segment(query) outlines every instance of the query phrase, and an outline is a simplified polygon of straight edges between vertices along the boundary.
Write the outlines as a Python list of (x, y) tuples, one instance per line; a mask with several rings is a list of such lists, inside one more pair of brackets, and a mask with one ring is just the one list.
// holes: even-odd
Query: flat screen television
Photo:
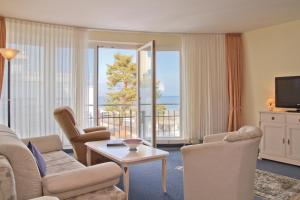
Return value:
[(276, 77), (275, 80), (275, 101), (276, 107), (287, 108), (294, 108), (298, 109), (295, 111), (300, 112), (300, 76), (290, 76), (288, 77)]

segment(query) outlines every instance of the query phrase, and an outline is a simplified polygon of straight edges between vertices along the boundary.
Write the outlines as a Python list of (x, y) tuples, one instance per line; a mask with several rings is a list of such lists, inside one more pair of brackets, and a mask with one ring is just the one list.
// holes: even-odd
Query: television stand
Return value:
[(262, 140), (260, 144), (260, 149), (259, 158), (268, 159), (300, 166), (300, 150), (299, 146), (300, 142), (300, 113), (292, 112), (260, 112), (260, 127), (263, 132)]

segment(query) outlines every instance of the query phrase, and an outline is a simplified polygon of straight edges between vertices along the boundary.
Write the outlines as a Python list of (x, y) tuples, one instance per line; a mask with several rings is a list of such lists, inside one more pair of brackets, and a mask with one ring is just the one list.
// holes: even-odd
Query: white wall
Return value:
[(300, 20), (290, 22), (244, 33), (243, 35), (245, 58), (244, 83), (243, 95), (244, 123), (247, 124), (258, 125), (259, 119), (259, 111), (266, 110), (266, 101), (268, 97), (274, 97), (275, 86), (275, 82), (274, 78), (277, 76), (291, 76), (300, 75)]

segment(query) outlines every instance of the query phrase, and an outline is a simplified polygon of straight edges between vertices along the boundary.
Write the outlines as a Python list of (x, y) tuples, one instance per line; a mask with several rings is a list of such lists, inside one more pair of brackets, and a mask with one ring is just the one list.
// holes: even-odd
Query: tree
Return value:
[(127, 55), (123, 55), (118, 53), (114, 55), (115, 60), (112, 65), (108, 65), (107, 74), (107, 81), (108, 89), (111, 91), (107, 93), (106, 103), (111, 104), (118, 104), (121, 106), (110, 106), (106, 107), (106, 111), (116, 111), (120, 113), (123, 113), (129, 110), (131, 106), (136, 100), (136, 64), (132, 62), (132, 57)]
[[(105, 111), (117, 112), (122, 115), (127, 113), (130, 109), (132, 105), (136, 102), (137, 98), (136, 83), (137, 85), (137, 68), (136, 64), (132, 62), (132, 56), (125, 55), (118, 53), (114, 55), (115, 60), (112, 65), (108, 65), (107, 74), (107, 81), (108, 89), (111, 90), (107, 93), (106, 102), (108, 104), (118, 104), (121, 106), (107, 106)], [(164, 112), (167, 108), (163, 105), (157, 105), (157, 112)], [(157, 82), (156, 87), (156, 94), (157, 98), (160, 97), (161, 93), (158, 88), (159, 82)]]

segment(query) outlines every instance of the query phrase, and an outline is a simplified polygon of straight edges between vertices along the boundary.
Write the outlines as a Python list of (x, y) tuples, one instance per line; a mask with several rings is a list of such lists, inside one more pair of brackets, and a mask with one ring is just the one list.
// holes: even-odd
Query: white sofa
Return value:
[[(121, 174), (121, 168), (116, 164), (111, 162), (95, 165), (90, 167), (86, 167), (70, 156), (63, 151), (61, 142), (58, 136), (55, 135), (28, 139), (21, 141), (13, 131), (4, 125), (0, 125), (0, 200), (25, 200), (44, 196), (53, 196), (62, 199), (67, 199), (86, 200), (84, 199), (122, 200), (126, 199), (125, 193), (115, 186), (119, 181)], [(29, 141), (37, 147), (42, 154), (46, 162), (47, 168), (47, 176), (41, 177), (34, 158), (32, 154), (25, 144)]]
[(184, 168), (184, 200), (254, 200), (254, 183), (256, 164), (258, 153), (258, 149), (262, 133), (260, 129), (252, 126), (245, 126), (235, 132), (225, 133), (211, 135), (204, 138), (204, 144), (186, 146), (181, 149), (183, 158)]

